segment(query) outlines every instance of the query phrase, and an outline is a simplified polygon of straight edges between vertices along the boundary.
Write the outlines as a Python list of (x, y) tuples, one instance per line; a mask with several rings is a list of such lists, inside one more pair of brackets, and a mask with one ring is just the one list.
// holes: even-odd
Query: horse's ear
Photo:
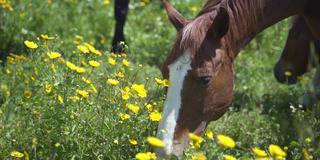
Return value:
[(213, 33), (219, 38), (223, 37), (228, 31), (229, 29), (229, 15), (226, 7), (220, 7), (219, 10), (213, 20), (212, 26), (211, 26), (209, 30)]
[(184, 27), (188, 22), (186, 18), (179, 13), (168, 1), (169, 0), (163, 0), (163, 4), (169, 18), (169, 19), (174, 26), (177, 30), (178, 31)]

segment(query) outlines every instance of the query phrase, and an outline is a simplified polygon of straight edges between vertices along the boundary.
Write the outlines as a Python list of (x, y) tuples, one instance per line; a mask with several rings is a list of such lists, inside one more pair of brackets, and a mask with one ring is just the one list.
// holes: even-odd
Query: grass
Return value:
[[(57, 1), (27, 0), (23, 2), (11, 1), (13, 11), (1, 10), (0, 45), (2, 64), (0, 75), (0, 159), (16, 159), (10, 155), (14, 150), (24, 153), (24, 158), (37, 159), (132, 159), (137, 153), (151, 151), (151, 147), (147, 142), (147, 136), (156, 136), (157, 121), (150, 120), (150, 114), (161, 112), (164, 97), (162, 87), (156, 83), (155, 78), (161, 78), (159, 66), (167, 54), (175, 35), (175, 30), (169, 23), (159, 1), (133, 1), (130, 5), (130, 10), (126, 31), (128, 46), (128, 56), (117, 57), (108, 52), (111, 43), (114, 23), (112, 3), (108, 4), (106, 0), (63, 0)], [(222, 159), (226, 153), (241, 159), (254, 159), (254, 154), (251, 150), (252, 146), (268, 151), (269, 144), (277, 144), (283, 148), (287, 146), (287, 159), (308, 159), (307, 155), (320, 158), (319, 136), (320, 130), (319, 117), (320, 109), (318, 105), (306, 111), (299, 109), (299, 97), (310, 90), (309, 83), (314, 71), (307, 74), (299, 84), (290, 86), (279, 84), (273, 76), (272, 70), (284, 43), (288, 25), (286, 20), (268, 29), (259, 35), (246, 47), (235, 61), (236, 83), (234, 99), (229, 111), (220, 119), (210, 124), (209, 129), (214, 135), (214, 139), (205, 137), (199, 150), (188, 146), (184, 159), (189, 159), (200, 152), (210, 159)], [(190, 0), (182, 2), (172, 0), (173, 4), (188, 17), (193, 17), (205, 1)], [(227, 149), (217, 143), (216, 134), (225, 134), (237, 141), (235, 149)], [(92, 53), (82, 53), (76, 46), (89, 43), (102, 53), (101, 57)], [(22, 43), (26, 40), (32, 40), (40, 46), (36, 49), (29, 49)], [(79, 67), (85, 68), (85, 73), (77, 73), (76, 69), (65, 66), (67, 60)], [(51, 60), (47, 53), (52, 51), (59, 52), (62, 57)], [(48, 34), (56, 39), (48, 41), (41, 39), (40, 34)], [(88, 63), (92, 60), (98, 61), (101, 67), (93, 67)], [(120, 81), (118, 85), (108, 83), (109, 78)], [(122, 99), (127, 91), (131, 97), (127, 100)], [(122, 65), (124, 59), (130, 61), (129, 66)], [(136, 140), (138, 145), (131, 144), (128, 140)], [(110, 58), (117, 61), (114, 65), (110, 64)], [(116, 76), (120, 71), (126, 77)], [(143, 97), (144, 89), (147, 89), (147, 96)], [(83, 77), (92, 82), (84, 81)], [(133, 86), (144, 85), (139, 88)]]

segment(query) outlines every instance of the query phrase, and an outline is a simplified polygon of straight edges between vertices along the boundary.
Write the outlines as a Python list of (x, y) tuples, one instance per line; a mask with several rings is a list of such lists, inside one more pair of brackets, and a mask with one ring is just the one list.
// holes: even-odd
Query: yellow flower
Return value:
[(114, 79), (108, 79), (107, 82), (109, 84), (115, 86), (119, 84), (120, 82), (118, 80)]
[(206, 156), (202, 153), (197, 153), (196, 155), (192, 156), (192, 160), (207, 160)]
[(205, 133), (205, 134), (209, 139), (213, 139), (213, 132), (211, 130), (207, 129)]
[(157, 158), (155, 153), (148, 152), (146, 153), (137, 153), (135, 156), (136, 159), (139, 160), (155, 160)]
[(111, 3), (110, 0), (104, 0), (103, 3), (105, 5), (109, 5)]
[(75, 102), (75, 101), (79, 101), (80, 99), (80, 97), (78, 96), (71, 96), (73, 97), (68, 97)]
[(61, 144), (60, 143), (56, 143), (55, 146), (56, 148), (57, 146), (57, 148), (61, 146)]
[(313, 158), (313, 156), (309, 154), (308, 150), (305, 148), (303, 148), (302, 151), (304, 158), (304, 160), (312, 160)]
[(161, 140), (155, 137), (148, 137), (147, 139), (148, 143), (154, 147), (165, 147), (165, 143)]
[(124, 121), (129, 119), (130, 117), (130, 115), (121, 113), (119, 115), (120, 119)]
[(87, 64), (83, 59), (81, 62), (82, 65), (86, 66)]
[(61, 54), (57, 52), (48, 52), (47, 54), (50, 59), (55, 59), (61, 57)]
[(124, 90), (121, 91), (122, 95), (122, 99), (124, 100), (128, 100), (130, 97), (130, 88), (129, 87), (125, 87)]
[(286, 155), (287, 155), (285, 151), (282, 150), (279, 146), (272, 144), (270, 146), (269, 144), (269, 149), (270, 155), (278, 159), (285, 159)]
[(267, 157), (257, 157), (253, 160), (273, 160)]
[(38, 48), (38, 45), (34, 42), (26, 40), (25, 39), (24, 43), (27, 47), (31, 49), (35, 49)]
[(76, 72), (80, 74), (86, 72), (85, 68), (81, 67), (77, 67), (76, 70)]
[(133, 145), (137, 145), (139, 143), (134, 139), (129, 139), (130, 144)]
[(143, 84), (137, 85), (139, 84), (133, 84), (131, 88), (136, 92), (137, 92), (139, 97), (144, 98), (147, 96), (147, 90), (145, 89)]
[(236, 158), (230, 155), (224, 155), (225, 160), (236, 160)]
[(159, 112), (155, 111), (156, 112), (151, 112), (149, 115), (150, 120), (152, 121), (159, 122), (162, 118), (162, 116)]
[(100, 63), (96, 61), (92, 60), (90, 60), (89, 63), (90, 66), (95, 67), (99, 67), (100, 65)]
[(190, 145), (191, 143), (192, 147), (196, 148), (200, 148), (201, 144), (202, 143), (204, 139), (201, 137), (193, 133), (189, 133), (188, 135), (191, 141), (190, 140)]
[(83, 45), (79, 45), (77, 46), (78, 50), (79, 50), (83, 53), (89, 53), (89, 50), (87, 46)]
[(125, 59), (123, 59), (122, 62), (123, 65), (127, 67), (129, 66), (129, 62)]
[(59, 100), (60, 104), (64, 104), (64, 101), (62, 96), (60, 95), (58, 95), (58, 102)]
[(288, 71), (284, 72), (284, 75), (287, 77), (291, 77), (292, 76), (292, 72)]
[(115, 65), (116, 64), (116, 60), (110, 57), (109, 59), (108, 57), (108, 63), (112, 65)]
[(53, 40), (54, 38), (55, 37), (51, 37), (46, 34), (42, 34), (40, 35), (42, 39), (47, 40)]
[(127, 108), (133, 112), (137, 114), (140, 110), (140, 107), (132, 104), (127, 104)]
[(25, 155), (22, 153), (17, 151), (13, 151), (9, 154), (13, 157), (17, 158), (21, 158)]
[(64, 58), (60, 57), (59, 59), (58, 57), (58, 62), (62, 64), (65, 64), (66, 62)]
[(76, 65), (69, 61), (66, 61), (66, 63), (67, 67), (73, 70), (76, 70), (78, 67)]
[(89, 50), (94, 54), (100, 56), (102, 55), (101, 51), (95, 49), (93, 50)]
[(83, 40), (83, 36), (80, 35), (76, 35), (75, 38), (79, 41)]
[(163, 86), (164, 87), (169, 87), (170, 85), (170, 81), (167, 79), (162, 80), (157, 78), (155, 78), (155, 80), (157, 83), (158, 84)]
[(29, 90), (28, 90), (24, 92), (24, 96), (27, 98), (31, 98), (32, 96), (32, 92)]
[(9, 69), (6, 69), (5, 71), (8, 76), (11, 72)]
[(117, 54), (111, 53), (111, 57), (116, 58), (117, 58)]
[[(95, 55), (101, 56), (102, 54), (99, 50), (96, 49), (91, 45), (90, 46), (87, 45), (88, 49), (90, 50), (91, 53), (95, 54)], [(87, 43), (86, 43), (87, 44)]]
[(260, 149), (256, 147), (255, 147), (253, 148), (252, 149), (252, 150), (255, 154), (257, 157), (266, 157), (267, 155), (267, 153), (263, 150)]
[(126, 58), (127, 56), (127, 54), (126, 53), (122, 53), (121, 56), (121, 57)]
[(115, 77), (124, 78), (125, 74), (124, 76), (124, 73), (120, 72), (117, 72), (115, 75), (117, 76)]
[(236, 145), (235, 142), (231, 137), (219, 134), (218, 136), (217, 134), (217, 138), (220, 144), (226, 147), (233, 149), (235, 146)]
[(51, 93), (52, 91), (52, 85), (50, 84), (45, 84), (45, 90), (47, 93)]
[(193, 12), (197, 12), (198, 8), (197, 10), (197, 6), (193, 5), (194, 6), (189, 6), (189, 10)]
[(88, 84), (91, 84), (92, 82), (84, 77), (82, 77), (82, 81)]
[(56, 73), (56, 68), (55, 64), (52, 63), (51, 66), (52, 71), (55, 73)]
[(102, 54), (100, 51), (95, 49), (95, 47), (88, 43), (84, 43), (84, 45), (88, 48), (90, 52), (99, 56), (103, 55)]
[(305, 140), (305, 142), (310, 143), (312, 142), (311, 138), (309, 137), (308, 136)]
[(89, 96), (89, 92), (88, 92), (84, 90), (76, 90), (76, 92), (84, 98), (88, 98)]
[(151, 104), (146, 104), (146, 107), (148, 111), (152, 111), (153, 107)]

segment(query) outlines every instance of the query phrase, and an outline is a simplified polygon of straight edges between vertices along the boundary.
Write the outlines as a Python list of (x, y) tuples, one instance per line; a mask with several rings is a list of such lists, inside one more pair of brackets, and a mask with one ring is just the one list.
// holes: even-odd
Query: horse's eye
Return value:
[(200, 85), (207, 86), (209, 83), (212, 77), (213, 76), (201, 76), (203, 77), (199, 77), (198, 82)]

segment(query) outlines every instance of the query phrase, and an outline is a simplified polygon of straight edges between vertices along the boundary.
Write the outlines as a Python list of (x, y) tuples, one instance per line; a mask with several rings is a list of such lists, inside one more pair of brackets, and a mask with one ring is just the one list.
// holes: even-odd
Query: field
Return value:
[[(106, 159), (123, 160), (134, 159), (138, 153), (152, 152), (152, 148), (146, 137), (155, 136), (165, 96), (163, 88), (162, 77), (159, 69), (173, 42), (176, 32), (169, 22), (160, 1), (142, 0), (132, 0), (126, 27), (127, 44), (123, 46), (127, 54), (115, 55), (109, 52), (114, 29), (113, 10), (113, 1), (107, 0), (0, 0), (0, 122), (0, 159)], [(286, 20), (260, 33), (241, 53), (237, 58), (234, 65), (235, 73), (235, 94), (229, 110), (222, 118), (210, 124), (205, 136), (199, 139), (201, 146), (188, 146), (183, 159), (203, 160), (222, 159), (233, 159), (229, 155), (241, 160), (256, 159), (283, 159), (304, 160), (318, 159), (320, 155), (320, 106), (311, 106), (306, 110), (302, 110), (299, 104), (303, 95), (312, 90), (310, 83), (315, 69), (311, 69), (296, 85), (286, 85), (278, 83), (273, 75), (273, 67), (284, 45), (290, 21)], [(171, 0), (172, 4), (188, 18), (192, 18), (206, 1), (204, 0)], [(227, 148), (216, 135), (227, 135), (236, 142), (236, 147)], [(257, 147), (267, 155), (261, 156), (251, 149)], [(275, 152), (284, 152), (286, 156), (277, 157)]]

